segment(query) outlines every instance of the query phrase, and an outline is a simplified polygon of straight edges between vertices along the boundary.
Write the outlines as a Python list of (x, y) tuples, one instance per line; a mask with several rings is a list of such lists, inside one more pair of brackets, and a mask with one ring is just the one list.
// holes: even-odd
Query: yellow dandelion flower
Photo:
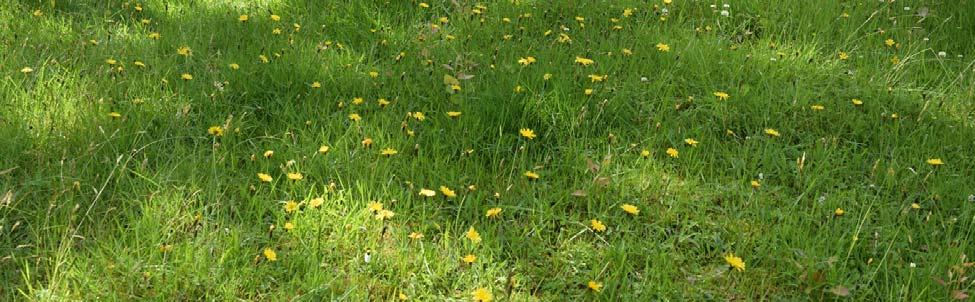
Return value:
[(523, 175), (530, 180), (536, 180), (540, 178), (540, 175), (535, 172), (531, 171), (526, 171)]
[(602, 232), (606, 231), (607, 228), (604, 223), (596, 219), (591, 219), (590, 222), (590, 226), (593, 231), (598, 232)]
[(849, 54), (845, 52), (839, 52), (838, 55), (839, 59), (842, 60), (847, 60), (849, 58)]
[(518, 60), (518, 63), (524, 66), (527, 66), (531, 64), (536, 62), (536, 60), (535, 58), (531, 56), (526, 56), (528, 57), (523, 57)]
[(462, 257), (462, 261), (468, 264), (471, 264), (476, 261), (476, 256), (472, 254), (465, 255), (467, 256)]
[(264, 152), (263, 155), (265, 158), (269, 158), (273, 157), (274, 153), (274, 151), (272, 150), (268, 150)]
[(299, 206), (297, 202), (293, 200), (290, 200), (284, 204), (284, 210), (288, 213), (292, 213), (298, 210)]
[(886, 46), (891, 47), (895, 45), (896, 43), (894, 39), (890, 38), (889, 38), (885, 40), (884, 43)]
[(445, 197), (450, 198), (454, 197), (456, 196), (456, 192), (448, 187), (444, 186), (440, 186), (439, 189), (439, 190)]
[(269, 182), (273, 181), (273, 177), (268, 174), (262, 173), (257, 173), (257, 175), (258, 179), (262, 182)]
[(690, 145), (688, 146), (696, 147), (699, 143), (699, 142), (692, 138), (685, 138), (684, 140), (685, 144)]
[(286, 222), (283, 228), (287, 231), (292, 231), (295, 227), (294, 223), (290, 222)]
[(222, 127), (218, 125), (216, 125), (208, 128), (207, 132), (211, 135), (218, 137), (222, 136), (224, 131)]
[(764, 128), (764, 133), (770, 136), (775, 137), (779, 137), (780, 135), (780, 133), (776, 130), (772, 128), (766, 128), (765, 130)]
[(473, 301), (476, 302), (489, 302), (493, 301), (493, 294), (488, 290), (484, 288), (477, 288), (471, 293)]
[(117, 119), (122, 117), (122, 115), (120, 113), (116, 112), (111, 112), (107, 115), (110, 117), (114, 119)]
[(325, 201), (324, 198), (318, 197), (319, 198), (314, 198), (310, 200), (308, 206), (312, 208), (317, 208), (321, 206), (324, 202)]
[(603, 285), (601, 282), (591, 280), (587, 283), (587, 287), (594, 292), (598, 293), (602, 291)]
[(266, 259), (271, 262), (277, 261), (277, 255), (275, 251), (273, 249), (269, 248), (265, 248), (263, 251), (263, 254)]
[(728, 93), (720, 91), (717, 91), (712, 94), (717, 97), (718, 97), (719, 100), (727, 100), (731, 97), (730, 96)]
[(489, 218), (498, 218), (503, 210), (502, 209), (498, 207), (493, 207), (495, 208), (488, 209), (486, 212), (485, 216)]
[(447, 116), (452, 118), (456, 118), (461, 116), (462, 113), (458, 111), (448, 111), (450, 112), (446, 112)]
[(625, 211), (627, 213), (633, 215), (638, 215), (640, 211), (638, 207), (634, 205), (630, 204), (621, 204), (621, 209)]
[(750, 183), (751, 187), (757, 189), (761, 187), (761, 182), (758, 180), (751, 180)]
[(384, 209), (383, 204), (377, 201), (371, 201), (367, 206), (367, 210), (371, 212), (378, 212)]
[(348, 116), (348, 118), (352, 121), (357, 122), (361, 120), (362, 119), (360, 115), (357, 113), (350, 113)]
[(822, 105), (816, 104), (812, 105), (810, 107), (811, 110), (818, 111), (824, 110), (826, 108)]
[(651, 154), (650, 150), (644, 149), (640, 152), (641, 157), (646, 158), (648, 158)]
[(419, 195), (422, 196), (429, 197), (433, 197), (436, 195), (436, 191), (428, 189), (422, 188), (421, 189), (419, 192)]
[(465, 236), (473, 243), (477, 244), (477, 243), (481, 242), (482, 239), (479, 233), (479, 231), (478, 233), (472, 225), (466, 233), (465, 231)]
[(188, 81), (193, 79), (193, 76), (191, 74), (187, 73), (183, 73), (182, 75), (181, 73), (181, 79)]
[(33, 68), (29, 67), (23, 67), (20, 71), (21, 73), (28, 74), (33, 72), (34, 70)]
[(859, 99), (855, 99), (855, 98), (851, 100), (851, 101), (853, 105), (858, 106), (863, 105), (863, 101)]
[(671, 157), (674, 158), (679, 158), (679, 152), (677, 149), (673, 148), (669, 148), (666, 150), (666, 154)]
[(249, 20), (249, 16), (245, 14), (238, 16), (238, 20), (241, 22), (247, 22)]
[(582, 57), (578, 57), (577, 55), (574, 62), (583, 66), (588, 66), (594, 64), (594, 61), (590, 59)]
[(745, 269), (745, 263), (742, 258), (736, 256), (732, 253), (730, 253), (723, 257), (727, 264), (733, 268), (738, 271), (744, 271)]
[(837, 216), (842, 216), (846, 213), (845, 212), (842, 208), (836, 208), (834, 212), (834, 215)]
[(521, 136), (530, 140), (534, 139), (536, 136), (536, 135), (532, 129), (528, 128), (522, 128), (518, 131)]
[(375, 219), (380, 220), (386, 220), (392, 218), (396, 214), (390, 210), (386, 209), (384, 209), (379, 211), (375, 214)]
[(943, 160), (940, 158), (933, 158), (926, 160), (926, 163), (932, 166), (939, 166), (944, 164)]
[(669, 52), (671, 48), (670, 47), (668, 44), (661, 43), (657, 43), (656, 46), (657, 50), (661, 52)]
[(327, 154), (330, 150), (330, 146), (326, 145), (321, 145), (318, 151), (321, 154)]
[(381, 151), (381, 155), (389, 157), (393, 155), (399, 154), (398, 153), (398, 151), (392, 148), (386, 148)]
[(298, 181), (303, 179), (303, 174), (299, 172), (290, 172), (288, 173), (287, 174), (287, 178), (290, 180), (294, 181)]
[(423, 238), (425, 236), (421, 233), (416, 232), (412, 232), (407, 236), (412, 240), (419, 240)]

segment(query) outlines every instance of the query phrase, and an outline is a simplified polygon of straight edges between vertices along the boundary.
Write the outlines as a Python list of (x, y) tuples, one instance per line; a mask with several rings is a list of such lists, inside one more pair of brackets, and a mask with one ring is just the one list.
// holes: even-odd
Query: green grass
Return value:
[[(62, 1), (11, 0), (0, 4), (0, 233), (0, 300), (70, 301), (75, 300), (397, 300), (401, 294), (415, 301), (471, 300), (474, 290), (484, 288), (500, 301), (801, 300), (946, 300), (972, 293), (975, 203), (975, 5), (972, 1), (733, 1), (725, 18), (721, 2), (675, 0), (668, 6), (659, 1), (430, 1), (427, 9), (415, 1), (234, 1), (230, 0)], [(367, 207), (374, 200), (396, 215), (381, 221)], [(731, 270), (724, 256), (734, 253), (746, 263), (745, 271)], [(483, 239), (475, 244), (464, 235), (474, 227)], [(607, 225), (604, 233), (592, 230), (592, 218)], [(575, 63), (576, 56), (595, 60), (589, 67)], [(637, 206), (637, 216), (622, 211), (622, 204)], [(522, 128), (532, 128), (537, 138), (519, 136)], [(586, 287), (591, 280), (604, 285), (599, 293)], [(486, 217), (491, 207), (503, 210), (497, 218)], [(292, 199), (300, 205), (296, 212), (284, 210)], [(457, 196), (446, 198), (439, 187), (451, 188)], [(477, 257), (472, 265), (460, 260), (468, 253)], [(518, 60), (530, 56), (537, 61), (524, 67)], [(257, 173), (268, 173), (274, 180), (262, 183)], [(289, 172), (301, 172), (302, 180), (288, 180)], [(420, 195), (422, 188), (436, 191), (434, 198)], [(589, 75), (607, 75), (606, 81), (593, 82)], [(264, 249), (274, 250), (277, 261), (269, 261)], [(387, 147), (399, 154), (382, 156)], [(207, 133), (215, 125), (221, 136)]]

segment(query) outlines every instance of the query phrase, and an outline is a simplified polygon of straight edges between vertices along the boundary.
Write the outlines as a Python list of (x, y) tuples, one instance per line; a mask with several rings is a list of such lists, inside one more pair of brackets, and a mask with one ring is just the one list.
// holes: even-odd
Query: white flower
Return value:
[(940, 57), (946, 57), (947, 55), (948, 54), (944, 51), (939, 51), (937, 55)]
[(723, 4), (723, 6), (721, 7), (726, 8), (730, 8), (730, 5), (728, 4)]
[(729, 11), (725, 10), (722, 10), (720, 13), (722, 16), (727, 17), (730, 15)]

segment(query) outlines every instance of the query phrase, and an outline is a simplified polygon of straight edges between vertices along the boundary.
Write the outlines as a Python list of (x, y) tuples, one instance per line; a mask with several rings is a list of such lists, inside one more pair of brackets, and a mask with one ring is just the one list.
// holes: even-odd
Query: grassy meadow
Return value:
[(970, 0), (831, 1), (561, 0), (334, 0), (9, 0), (0, 2), (0, 301), (624, 301), (965, 300), (975, 293), (975, 4)]

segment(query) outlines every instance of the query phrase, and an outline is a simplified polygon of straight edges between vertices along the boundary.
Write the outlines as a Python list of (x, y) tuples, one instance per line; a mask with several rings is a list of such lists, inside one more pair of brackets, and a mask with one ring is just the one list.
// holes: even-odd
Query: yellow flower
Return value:
[(109, 58), (109, 59), (104, 60), (106, 61), (104, 62), (109, 65), (113, 65), (117, 64), (117, 60)]
[(416, 232), (412, 232), (407, 236), (411, 239), (414, 240), (418, 240), (423, 238), (425, 236), (421, 233)]
[(187, 46), (182, 46), (177, 49), (177, 54), (185, 57), (189, 56), (192, 54), (192, 50)]
[(382, 108), (384, 108), (390, 104), (391, 103), (387, 100), (383, 98), (381, 98), (377, 100), (378, 105)]
[(670, 50), (670, 46), (667, 44), (661, 43), (656, 44), (656, 46), (659, 52), (669, 52)]
[(649, 150), (643, 149), (640, 154), (643, 158), (648, 158), (651, 154), (651, 152)]
[(594, 292), (599, 293), (597, 292), (601, 292), (603, 285), (601, 282), (597, 282), (592, 280), (590, 280), (587, 285), (588, 288)]
[(373, 141), (371, 138), (367, 137), (360, 141), (364, 148), (370, 148), (373, 143)]
[(273, 156), (274, 152), (275, 151), (269, 150), (268, 150), (264, 152), (263, 155), (266, 158), (271, 158)]
[(273, 179), (269, 174), (261, 173), (257, 173), (257, 175), (260, 181), (263, 182), (269, 182), (273, 181)]
[(493, 294), (488, 290), (484, 288), (478, 288), (472, 292), (472, 297), (473, 301), (478, 302), (489, 302), (493, 301)]
[(476, 244), (480, 242), (482, 239), (480, 235), (475, 229), (472, 225), (467, 232), (466, 231), (465, 235), (471, 242)]
[(458, 111), (451, 111), (446, 113), (448, 117), (455, 118), (460, 117), (462, 113)]
[(724, 256), (724, 259), (728, 265), (729, 265), (733, 268), (738, 271), (744, 271), (745, 269), (745, 263), (742, 259), (742, 258), (736, 256), (732, 253), (727, 254), (729, 255)]
[(450, 198), (455, 197), (456, 195), (455, 191), (454, 191), (449, 188), (445, 186), (441, 186), (440, 185), (439, 190), (445, 197)]
[(624, 204), (622, 205), (621, 206), (621, 210), (622, 209), (627, 213), (633, 215), (637, 215), (639, 214), (639, 210), (637, 206), (630, 204)]
[(536, 135), (532, 129), (528, 128), (521, 128), (519, 131), (520, 135), (530, 140), (535, 138), (537, 136)]
[(608, 75), (602, 75), (592, 74), (588, 76), (593, 83), (597, 82), (601, 82), (605, 81), (608, 77)]
[(432, 190), (423, 188), (421, 188), (420, 192), (419, 190), (419, 195), (427, 197), (434, 197), (436, 194), (436, 192)]
[(383, 210), (383, 204), (377, 201), (371, 201), (367, 206), (367, 210), (371, 212), (378, 212), (382, 210)]
[(837, 216), (842, 216), (846, 213), (845, 212), (842, 208), (836, 208), (835, 212), (834, 210), (834, 215)]
[(419, 7), (422, 8), (428, 8), (430, 7), (429, 4), (425, 3), (426, 2), (421, 2), (420, 4), (419, 2)]
[(863, 105), (863, 101), (859, 99), (855, 99), (855, 98), (851, 100), (851, 101), (853, 105), (858, 106)]
[(818, 111), (823, 110), (826, 108), (822, 105), (816, 104), (810, 106), (810, 109)]
[(625, 17), (629, 17), (633, 15), (634, 9), (630, 8), (625, 8), (622, 15)]
[(770, 128), (766, 128), (764, 131), (764, 133), (770, 136), (775, 137), (779, 137), (780, 135), (780, 134), (777, 130)]
[(750, 183), (750, 184), (753, 188), (757, 189), (761, 187), (761, 184), (759, 180), (752, 180)]
[(292, 213), (298, 210), (299, 206), (297, 202), (293, 200), (289, 200), (289, 201), (285, 203), (284, 208), (287, 214), (288, 213)]
[(633, 51), (631, 49), (627, 48), (623, 48), (621, 51), (621, 52), (624, 56), (628, 56), (633, 55)]
[(468, 264), (471, 264), (476, 261), (476, 256), (472, 254), (465, 255), (467, 256), (462, 257), (462, 261)]
[(311, 83), (310, 87), (314, 89), (321, 88), (322, 85), (321, 84), (319, 81), (314, 81), (316, 82)]
[(40, 10), (35, 10), (32, 14), (34, 15), (32, 16), (39, 17), (43, 16), (43, 12)]
[(157, 39), (161, 38), (161, 34), (158, 32), (151, 32), (146, 36), (150, 39), (159, 40)]
[(668, 148), (665, 153), (669, 156), (673, 158), (679, 158), (679, 151), (676, 149), (672, 148)]
[(274, 21), (280, 21), (281, 17), (277, 15), (273, 14), (271, 14), (270, 17), (271, 20)]
[(718, 97), (719, 100), (727, 100), (730, 96), (728, 93), (720, 91), (718, 91), (713, 93), (714, 96)]
[(594, 93), (594, 89), (589, 88), (584, 90), (584, 94), (588, 96), (592, 95)]
[(287, 177), (289, 180), (298, 181), (303, 179), (303, 174), (299, 172), (289, 172), (288, 174), (287, 172)]
[(270, 248), (266, 248), (263, 250), (263, 254), (267, 260), (273, 262), (273, 261), (277, 261), (277, 255), (275, 251)]
[(943, 160), (939, 158), (938, 158), (927, 159), (926, 163), (933, 166), (939, 166), (944, 164)]
[(245, 14), (241, 15), (240, 15), (238, 19), (241, 22), (247, 22), (249, 20), (249, 16)]
[(348, 116), (349, 119), (353, 121), (357, 122), (361, 120), (361, 116), (359, 114), (355, 113), (350, 113)]
[(398, 151), (392, 148), (386, 148), (381, 151), (381, 155), (389, 157), (390, 156), (395, 155), (399, 152)]
[(591, 219), (590, 222), (591, 229), (596, 232), (603, 232), (608, 228), (602, 222), (596, 219)]
[(531, 56), (526, 56), (528, 57), (523, 57), (518, 60), (518, 63), (522, 65), (527, 66), (537, 61), (536, 60), (535, 58)]
[(849, 54), (845, 52), (839, 52), (838, 56), (840, 60), (847, 60), (849, 58)]
[(109, 115), (109, 117), (117, 119), (117, 118), (121, 118), (123, 116), (120, 113), (116, 112), (111, 112), (107, 115)]
[(319, 197), (317, 198), (311, 199), (309, 202), (309, 207), (313, 208), (317, 208), (323, 204), (324, 202), (324, 198)]
[(699, 142), (692, 138), (685, 138), (684, 140), (685, 144), (689, 145), (693, 147), (696, 147), (699, 143)]
[(187, 73), (184, 73), (181, 75), (181, 79), (188, 81), (193, 79), (193, 76), (191, 74)]
[(207, 132), (211, 135), (218, 137), (222, 136), (223, 134), (223, 129), (221, 126), (217, 125), (216, 125), (208, 128)]
[(295, 227), (295, 225), (291, 222), (286, 222), (284, 226), (284, 229), (287, 231), (292, 231)]
[(524, 174), (524, 176), (528, 178), (530, 180), (536, 180), (540, 178), (540, 175), (532, 171), (526, 171)]
[(594, 62), (594, 61), (590, 59), (582, 57), (578, 57), (577, 55), (574, 62), (579, 64), (583, 66), (588, 66), (595, 63)]
[(665, 5), (669, 5), (672, 4), (672, 0), (663, 0), (663, 2)]
[(499, 216), (503, 210), (501, 208), (497, 207), (489, 209), (488, 209), (485, 216), (489, 218), (495, 218), (499, 217)]
[(375, 214), (375, 218), (378, 220), (384, 220), (392, 218), (395, 214), (395, 213), (389, 210), (385, 209), (379, 211)]
[(891, 38), (889, 38), (884, 41), (884, 44), (889, 47), (893, 46), (897, 43)]
[(321, 154), (326, 154), (330, 151), (330, 147), (326, 145), (321, 145), (318, 151)]
[(377, 78), (379, 75), (380, 74), (376, 71), (371, 71), (367, 74), (372, 78)]
[(20, 71), (21, 73), (28, 74), (33, 72), (34, 70), (33, 68), (29, 67), (23, 67)]
[(145, 68), (146, 66), (146, 64), (144, 62), (140, 61), (134, 61), (133, 64), (134, 65), (141, 68)]
[(922, 206), (918, 203), (912, 203), (911, 206), (911, 208), (917, 210), (915, 209), (920, 209), (921, 207)]

